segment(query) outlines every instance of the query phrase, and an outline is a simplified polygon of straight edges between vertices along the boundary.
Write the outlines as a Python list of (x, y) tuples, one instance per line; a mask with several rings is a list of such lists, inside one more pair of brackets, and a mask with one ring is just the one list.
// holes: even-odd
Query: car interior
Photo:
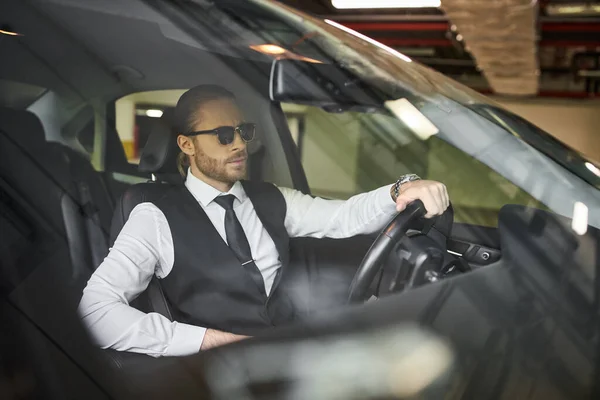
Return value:
[[(102, 260), (133, 206), (159, 192), (162, 185), (177, 182), (179, 178), (173, 161), (176, 150), (168, 139), (172, 129), (168, 113), (154, 121), (138, 167), (127, 161), (115, 126), (115, 100), (131, 93), (157, 90), (186, 88), (203, 83), (217, 83), (235, 92), (243, 109), (260, 127), (259, 137), (250, 146), (249, 179), (264, 180), (310, 192), (281, 106), (270, 101), (268, 91), (271, 62), (242, 59), (200, 50), (166, 36), (158, 35), (149, 22), (132, 20), (123, 23), (117, 11), (99, 15), (92, 10), (53, 3), (40, 7), (48, 15), (42, 15), (27, 4), (11, 1), (2, 6), (2, 16), (25, 34), (19, 38), (2, 38), (3, 61), (0, 66), (2, 88), (1, 129), (1, 155), (3, 215), (14, 229), (6, 231), (2, 256), (10, 278), (2, 281), (3, 292), (10, 293), (30, 285), (36, 290), (59, 268), (72, 290), (75, 301), (93, 270)], [(337, 252), (334, 246), (346, 247), (336, 243), (329, 244), (333, 250), (320, 253), (337, 254), (337, 265), (358, 265), (372, 239), (357, 238), (353, 252)], [(108, 54), (97, 38), (110, 33), (116, 41), (125, 38), (132, 44), (112, 48)], [(329, 275), (334, 279), (344, 279), (346, 287), (354, 272), (339, 268), (341, 272)], [(301, 246), (323, 249), (327, 246), (308, 239), (300, 239)], [(334, 296), (329, 289), (327, 297), (336, 302), (345, 301), (346, 293), (342, 290)], [(303, 255), (301, 250), (293, 250), (298, 258), (315, 259), (315, 255)], [(475, 258), (479, 249), (474, 246), (468, 250)], [(41, 254), (30, 253), (29, 248), (41, 249)], [(157, 48), (163, 55), (156, 59)], [(114, 27), (106, 33), (105, 26)]]
[[(60, 396), (62, 388), (69, 388), (72, 398), (103, 398), (114, 395), (106, 390), (122, 368), (145, 370), (155, 364), (167, 375), (193, 378), (193, 374), (171, 360), (157, 360), (143, 355), (95, 349), (77, 318), (76, 308), (88, 278), (102, 261), (135, 205), (158, 197), (170, 186), (182, 183), (174, 161), (178, 152), (169, 111), (165, 111), (160, 118), (152, 118), (146, 129), (147, 140), (136, 164), (129, 163), (117, 129), (116, 100), (135, 93), (165, 90), (183, 90), (201, 83), (219, 84), (235, 93), (244, 112), (260, 127), (257, 139), (249, 145), (249, 179), (269, 182), (311, 193), (282, 105), (271, 100), (269, 90), (272, 62), (265, 58), (248, 59), (202, 49), (150, 7), (139, 7), (147, 14), (137, 20), (114, 1), (114, 10), (87, 8), (68, 1), (39, 4), (10, 0), (0, 4), (0, 22), (7, 21), (24, 35), (16, 38), (0, 37), (0, 222), (3, 231), (0, 242), (2, 313), (0, 337), (8, 346), (3, 364), (14, 371), (34, 371), (41, 380), (35, 390)], [(424, 272), (434, 269), (441, 275), (474, 274), (501, 264), (505, 257), (518, 258), (518, 248), (537, 236), (519, 237), (519, 232), (527, 232), (529, 225), (502, 238), (497, 228), (450, 222), (445, 229), (437, 230), (420, 224), (412, 225), (403, 249), (391, 251), (382, 268), (372, 269), (371, 277), (361, 290), (361, 302), (375, 295), (385, 302), (392, 294), (439, 280)], [(291, 241), (289, 287), (299, 310), (307, 315), (346, 307), (349, 289), (357, 271), (377, 236), (373, 235), (342, 240), (298, 238)], [(131, 306), (147, 312), (157, 312), (173, 319), (156, 277)], [(133, 379), (127, 387), (127, 395), (138, 394), (141, 389), (150, 398), (165, 395), (151, 386), (140, 388)], [(451, 295), (434, 285), (439, 288), (419, 292), (430, 304)], [(506, 215), (503, 220), (529, 221), (520, 208)], [(200, 387), (202, 382), (187, 382), (179, 388)], [(330, 325), (345, 326), (332, 317)], [(418, 254), (428, 254), (425, 260), (415, 260)], [(597, 231), (591, 231), (591, 240), (598, 240)], [(514, 250), (510, 255), (503, 250), (509, 245)], [(529, 264), (544, 264), (538, 258)], [(422, 272), (415, 282), (416, 269)], [(154, 28), (160, 21), (162, 32)], [(579, 299), (589, 308), (589, 300)], [(107, 42), (122, 44), (106, 47)], [(539, 229), (551, 229), (548, 223)], [(363, 317), (365, 325), (371, 317)]]

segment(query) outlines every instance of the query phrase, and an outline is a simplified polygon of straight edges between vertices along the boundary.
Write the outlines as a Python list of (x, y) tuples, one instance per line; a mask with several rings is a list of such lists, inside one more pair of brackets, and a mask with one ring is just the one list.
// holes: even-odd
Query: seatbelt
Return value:
[[(80, 212), (84, 216), (85, 220), (86, 229), (90, 243), (101, 244), (103, 249), (108, 249), (108, 245), (106, 236), (102, 230), (98, 208), (94, 205), (89, 188), (86, 182), (78, 181), (77, 186), (81, 201)], [(90, 252), (94, 269), (100, 265), (106, 255), (107, 254), (100, 254), (96, 250), (96, 246), (91, 246)]]

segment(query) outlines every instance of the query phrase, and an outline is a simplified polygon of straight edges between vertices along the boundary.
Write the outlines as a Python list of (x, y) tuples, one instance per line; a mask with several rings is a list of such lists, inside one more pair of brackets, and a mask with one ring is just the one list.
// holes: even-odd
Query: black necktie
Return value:
[(226, 210), (225, 217), (225, 228), (228, 245), (250, 275), (257, 285), (262, 294), (266, 296), (264, 281), (260, 271), (254, 262), (249, 244), (242, 227), (233, 209), (233, 203), (236, 197), (232, 195), (217, 196), (214, 201)]

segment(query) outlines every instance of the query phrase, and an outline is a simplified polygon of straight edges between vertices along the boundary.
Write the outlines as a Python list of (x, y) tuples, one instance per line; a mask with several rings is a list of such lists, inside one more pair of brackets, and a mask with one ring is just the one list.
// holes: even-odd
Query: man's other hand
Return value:
[(216, 347), (235, 342), (248, 338), (248, 336), (238, 335), (234, 334), (213, 329), (207, 329), (200, 350), (205, 350)]
[(401, 185), (399, 194), (396, 200), (396, 208), (398, 212), (402, 211), (412, 202), (418, 199), (422, 201), (427, 211), (425, 218), (431, 218), (435, 216), (440, 215), (449, 207), (449, 196), (445, 185), (439, 182), (427, 180), (409, 181)]

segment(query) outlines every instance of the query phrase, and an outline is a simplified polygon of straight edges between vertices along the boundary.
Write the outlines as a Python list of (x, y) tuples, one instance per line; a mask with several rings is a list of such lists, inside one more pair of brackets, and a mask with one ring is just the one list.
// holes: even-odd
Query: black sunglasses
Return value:
[(188, 133), (184, 135), (189, 137), (204, 134), (216, 134), (220, 143), (223, 145), (231, 144), (234, 140), (236, 131), (245, 142), (249, 142), (254, 139), (256, 127), (254, 123), (242, 123), (236, 127), (230, 126), (223, 126), (210, 130), (197, 131)]

